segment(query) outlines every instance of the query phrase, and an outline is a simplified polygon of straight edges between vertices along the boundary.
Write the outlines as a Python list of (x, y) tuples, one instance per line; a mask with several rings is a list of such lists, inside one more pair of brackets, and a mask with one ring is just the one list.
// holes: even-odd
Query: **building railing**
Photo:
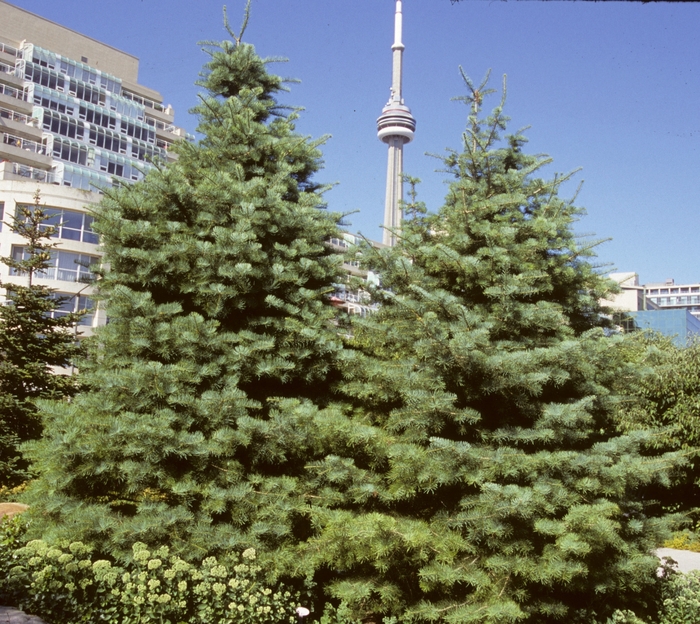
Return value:
[(21, 51), (7, 44), (0, 42), (0, 51), (13, 56), (18, 57), (23, 56)]
[(160, 103), (154, 101), (134, 94), (122, 88), (121, 96), (144, 106), (162, 112), (167, 112), (165, 107)]
[(23, 101), (28, 101), (28, 96), (26, 92), (22, 90), (0, 83), (0, 95), (5, 95)]
[(8, 133), (4, 133), (3, 138), (3, 143), (22, 149), (39, 154), (46, 154), (46, 145), (44, 144), (20, 137), (18, 137)]
[(29, 123), (32, 118), (24, 114), (0, 107), (0, 118), (8, 119), (8, 120), (26, 124)]
[(0, 72), (12, 75), (15, 75), (15, 66), (11, 66), (0, 62)]
[(60, 182), (59, 177), (54, 172), (42, 170), (17, 163), (13, 163), (12, 172), (14, 174), (26, 178), (50, 184), (59, 184)]
[(164, 131), (172, 133), (176, 133), (177, 127), (173, 124), (168, 124), (159, 120), (151, 119), (153, 118), (148, 118), (147, 121), (148, 124), (154, 126), (158, 129)]
[(157, 147), (166, 151), (166, 152), (169, 151), (170, 147), (171, 147), (172, 143), (165, 141), (161, 139), (156, 139), (156, 147)]

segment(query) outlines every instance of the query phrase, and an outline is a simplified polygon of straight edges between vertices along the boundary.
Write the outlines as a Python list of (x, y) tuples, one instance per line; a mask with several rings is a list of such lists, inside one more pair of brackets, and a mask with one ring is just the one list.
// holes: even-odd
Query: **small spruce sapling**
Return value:
[(13, 279), (4, 283), (6, 301), (0, 308), (0, 485), (12, 488), (28, 478), (29, 465), (19, 449), (21, 443), (38, 438), (42, 430), (41, 419), (36, 406), (37, 399), (62, 399), (72, 396), (77, 390), (77, 377), (60, 373), (57, 369), (68, 367), (82, 354), (82, 346), (77, 342), (76, 326), (85, 311), (57, 315), (51, 314), (62, 301), (52, 289), (35, 281), (49, 268), (52, 250), (59, 244), (51, 239), (58, 227), (46, 223), (51, 217), (42, 207), (40, 194), (37, 189), (32, 206), (20, 204), (7, 226), (25, 241), (22, 255), (3, 256), (0, 261), (10, 268), (11, 274), (26, 280), (26, 286)]

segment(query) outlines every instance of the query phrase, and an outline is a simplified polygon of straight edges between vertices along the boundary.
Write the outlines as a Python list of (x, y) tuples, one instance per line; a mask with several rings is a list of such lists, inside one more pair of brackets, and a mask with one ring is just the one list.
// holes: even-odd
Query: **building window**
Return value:
[(103, 128), (92, 127), (90, 130), (89, 142), (94, 145), (98, 146), (117, 153), (126, 153), (128, 145), (127, 140), (117, 133), (102, 129)]
[(80, 118), (105, 128), (112, 129), (116, 129), (116, 124), (117, 120), (116, 116), (105, 111), (96, 110), (85, 105), (80, 106), (79, 114)]
[(87, 146), (67, 140), (55, 139), (53, 146), (53, 156), (61, 160), (82, 165), (86, 165), (87, 161)]
[(79, 99), (96, 105), (104, 105), (106, 100), (105, 93), (99, 88), (71, 78), (69, 82), (69, 93), (75, 96)]
[[(93, 281), (95, 276), (90, 270), (90, 266), (98, 262), (99, 257), (86, 254), (82, 254), (53, 249), (51, 253), (48, 270), (35, 273), (38, 278), (62, 281), (87, 283)], [(14, 260), (19, 261), (29, 259), (29, 254), (24, 246), (13, 246), (11, 255)], [(10, 269), (10, 275), (22, 275), (15, 269)]]
[(87, 313), (79, 320), (78, 325), (83, 326), (93, 326), (95, 305), (92, 299), (84, 295), (59, 292), (55, 292), (51, 296), (58, 301), (56, 307), (48, 314), (52, 318), (58, 318), (74, 312), (87, 311)]
[(43, 127), (44, 129), (59, 135), (71, 138), (83, 139), (84, 128), (82, 124), (72, 118), (57, 112), (45, 111), (43, 121)]
[(151, 127), (141, 124), (137, 124), (127, 119), (121, 118), (120, 132), (134, 138), (153, 143), (155, 142), (155, 132)]
[(65, 84), (64, 77), (47, 68), (31, 62), (27, 62), (25, 66), (24, 75), (24, 79), (51, 89), (60, 91), (64, 90)]
[[(55, 233), (52, 238), (80, 241), (85, 243), (98, 244), (98, 236), (92, 231), (92, 224), (94, 219), (91, 215), (76, 211), (65, 209), (48, 207), (43, 209), (48, 218), (44, 223), (48, 226), (53, 226), (57, 228)], [(33, 211), (33, 206), (29, 205), (18, 205), (18, 209), (23, 208)]]

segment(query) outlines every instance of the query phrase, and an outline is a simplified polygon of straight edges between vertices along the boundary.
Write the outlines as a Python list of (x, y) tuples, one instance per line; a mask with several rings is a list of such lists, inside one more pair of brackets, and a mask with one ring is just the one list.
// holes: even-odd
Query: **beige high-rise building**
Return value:
[[(97, 236), (93, 233), (91, 208), (100, 200), (100, 189), (111, 186), (116, 179), (122, 182), (138, 182), (151, 167), (153, 160), (169, 160), (175, 156), (168, 151), (173, 142), (190, 137), (174, 124), (174, 113), (159, 93), (138, 83), (138, 58), (0, 0), (0, 212), (3, 222), (0, 231), (0, 255), (22, 258), (25, 243), (5, 225), (21, 204), (32, 204), (38, 189), (42, 204), (59, 227), (56, 237), (59, 244), (52, 256), (50, 269), (37, 280), (68, 298), (54, 314), (91, 307), (94, 311), (82, 320), (84, 333), (105, 320), (90, 299), (92, 274), (89, 267), (100, 259)], [(4, 265), (0, 265), (0, 280), (4, 283), (24, 283), (26, 276), (15, 275)]]

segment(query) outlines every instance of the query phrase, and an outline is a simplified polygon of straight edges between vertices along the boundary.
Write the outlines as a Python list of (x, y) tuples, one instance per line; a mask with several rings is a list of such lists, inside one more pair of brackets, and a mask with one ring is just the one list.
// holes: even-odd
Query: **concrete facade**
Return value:
[[(91, 309), (81, 322), (80, 333), (87, 334), (106, 321), (103, 311), (96, 310), (91, 297), (92, 265), (99, 264), (101, 255), (97, 238), (91, 228), (93, 213), (101, 197), (101, 191), (115, 182), (137, 182), (153, 167), (152, 160), (171, 161), (177, 157), (168, 149), (175, 141), (191, 138), (174, 124), (174, 113), (156, 90), (138, 84), (138, 58), (0, 0), (0, 211), (4, 223), (0, 230), (0, 254), (19, 258), (23, 257), (25, 241), (11, 232), (7, 224), (20, 205), (33, 205), (38, 190), (40, 204), (51, 216), (51, 223), (59, 227), (54, 237), (58, 245), (52, 255), (50, 268), (36, 279), (67, 299), (54, 313)], [(14, 274), (4, 265), (0, 265), (0, 282), (23, 284), (27, 276)]]
[(0, 39), (9, 42), (14, 42), (19, 48), (24, 40), (78, 61), (86, 57), (85, 63), (95, 68), (120, 77), (134, 83), (138, 83), (138, 59), (134, 56), (48, 20), (8, 3), (4, 0), (0, 0)]

